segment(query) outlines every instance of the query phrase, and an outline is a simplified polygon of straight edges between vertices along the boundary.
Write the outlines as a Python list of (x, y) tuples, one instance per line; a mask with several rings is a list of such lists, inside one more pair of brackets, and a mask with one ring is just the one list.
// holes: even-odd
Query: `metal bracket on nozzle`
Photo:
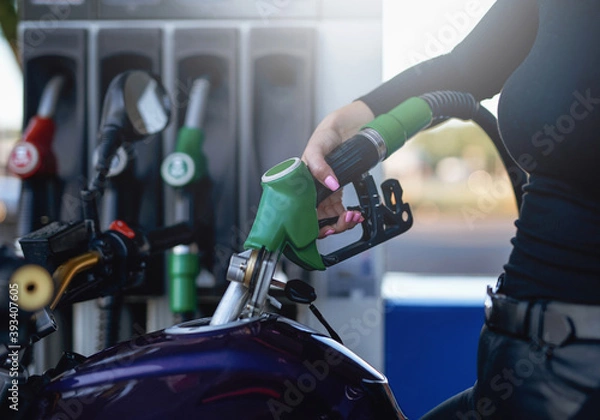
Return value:
[(413, 225), (413, 218), (410, 206), (402, 201), (403, 191), (398, 181), (394, 179), (388, 179), (381, 184), (381, 188), (384, 202), (381, 201), (378, 191), (372, 176), (368, 174), (353, 184), (359, 199), (359, 206), (349, 209), (361, 211), (365, 219), (362, 225), (363, 233), (360, 239), (349, 245), (322, 257), (325, 266), (329, 267), (349, 258), (407, 231)]

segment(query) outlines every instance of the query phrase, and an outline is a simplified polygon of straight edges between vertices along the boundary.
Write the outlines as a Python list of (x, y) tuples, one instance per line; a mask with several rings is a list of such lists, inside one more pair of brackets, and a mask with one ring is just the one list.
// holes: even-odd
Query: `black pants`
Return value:
[(451, 398), (425, 415), (422, 419), (457, 419), (461, 420), (498, 419), (532, 419), (600, 419), (600, 411), (590, 408), (590, 403), (598, 399), (598, 392), (590, 398), (600, 387), (600, 341), (572, 341), (555, 348), (543, 347), (533, 342), (515, 338), (493, 331), (485, 325), (480, 334), (478, 356), (478, 380), (473, 387)]

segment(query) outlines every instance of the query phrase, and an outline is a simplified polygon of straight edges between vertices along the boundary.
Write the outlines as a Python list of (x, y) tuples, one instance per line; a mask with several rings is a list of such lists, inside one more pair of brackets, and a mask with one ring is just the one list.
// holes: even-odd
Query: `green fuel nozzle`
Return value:
[(195, 80), (191, 90), (184, 125), (179, 129), (174, 152), (167, 156), (161, 166), (161, 174), (165, 182), (174, 187), (184, 187), (200, 180), (208, 174), (208, 165), (206, 156), (203, 151), (203, 146), (205, 138), (204, 132), (202, 127), (206, 111), (206, 106), (210, 89), (210, 82), (205, 78), (200, 78)]
[[(184, 220), (195, 219), (194, 197), (203, 182), (208, 179), (208, 161), (203, 149), (205, 138), (203, 126), (211, 84), (207, 78), (202, 77), (195, 80), (190, 91), (188, 105), (184, 125), (179, 129), (174, 152), (167, 156), (161, 166), (161, 174), (165, 182), (176, 189), (175, 208), (176, 218)], [(174, 248), (168, 257), (169, 295), (171, 312), (178, 314), (193, 314), (197, 308), (196, 278), (201, 271), (198, 247), (183, 246)]]
[(196, 286), (195, 281), (200, 271), (199, 260), (197, 253), (192, 251), (188, 245), (181, 245), (174, 248), (172, 252), (168, 255), (169, 289), (169, 300), (171, 311), (178, 314), (193, 314), (196, 310), (197, 305)]
[(319, 230), (315, 204), (316, 200), (316, 191), (313, 177), (304, 163), (299, 158), (291, 158), (275, 166), (264, 174), (261, 180), (263, 191), (256, 217), (244, 246), (245, 249), (259, 249), (264, 248), (270, 252), (282, 252), (295, 263), (302, 267), (308, 267), (321, 270), (325, 268), (317, 249), (315, 241)]
[(469, 93), (440, 91), (410, 98), (388, 112), (379, 116), (364, 126), (356, 135), (344, 142), (325, 157), (336, 175), (341, 186), (353, 183), (360, 201), (359, 206), (365, 218), (363, 225), (363, 236), (356, 242), (325, 256), (319, 254), (316, 245), (319, 227), (315, 207), (333, 192), (313, 179), (305, 165), (297, 158), (287, 160), (266, 172), (262, 179), (263, 193), (254, 223), (244, 247), (254, 249), (266, 248), (270, 252), (279, 251), (303, 268), (321, 270), (359, 253), (406, 231), (413, 224), (409, 205), (402, 202), (402, 190), (397, 180), (386, 180), (381, 186), (383, 201), (368, 171), (395, 152), (409, 139), (419, 132), (436, 123), (452, 117), (471, 119), (480, 106)]

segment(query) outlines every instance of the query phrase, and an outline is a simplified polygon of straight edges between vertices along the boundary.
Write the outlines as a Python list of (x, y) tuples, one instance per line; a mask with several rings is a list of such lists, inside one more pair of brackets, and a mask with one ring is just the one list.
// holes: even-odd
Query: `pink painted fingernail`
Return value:
[(335, 230), (334, 229), (330, 229), (325, 232), (325, 236), (328, 236), (333, 234), (334, 232), (335, 234)]
[(339, 189), (341, 187), (340, 186), (336, 179), (332, 176), (328, 176), (325, 180), (324, 182), (325, 184), (330, 190), (335, 191)]
[(353, 217), (352, 212), (347, 212), (345, 216), (345, 222), (348, 223), (353, 219)]
[(360, 213), (355, 213), (353, 219), (354, 222), (357, 223), (358, 223), (361, 217), (362, 217)]
[(361, 215), (359, 221), (357, 222), (361, 223), (365, 221), (364, 217)]

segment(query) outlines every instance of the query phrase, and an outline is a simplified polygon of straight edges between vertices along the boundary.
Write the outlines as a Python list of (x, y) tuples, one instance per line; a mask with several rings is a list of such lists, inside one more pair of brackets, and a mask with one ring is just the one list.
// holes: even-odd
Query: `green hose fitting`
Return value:
[(313, 177), (304, 163), (299, 158), (291, 158), (273, 167), (264, 174), (261, 183), (263, 190), (256, 217), (247, 239), (244, 244), (244, 249), (260, 249), (264, 247), (270, 252), (280, 251), (293, 262), (306, 270), (324, 270), (325, 267), (316, 245), (319, 229), (316, 208), (316, 189)]
[(432, 120), (432, 112), (430, 106), (422, 99), (418, 97), (412, 97), (397, 106), (387, 113), (379, 116), (369, 123), (362, 127), (362, 129), (370, 128), (378, 132), (385, 142), (387, 149), (386, 158), (402, 147), (407, 140), (425, 128), (428, 127)]
[(176, 151), (165, 158), (161, 168), (161, 173), (165, 182), (174, 187), (183, 187), (194, 183), (208, 175), (208, 166), (207, 159), (202, 149), (204, 141), (204, 133), (202, 129), (190, 127), (183, 127), (179, 129), (175, 150)]
[(196, 285), (195, 284), (196, 278), (200, 271), (198, 254), (190, 252), (189, 246), (179, 246), (174, 248), (173, 252), (168, 255), (168, 267), (170, 287), (169, 293), (170, 305), (172, 313), (186, 313), (195, 312), (197, 307)]

